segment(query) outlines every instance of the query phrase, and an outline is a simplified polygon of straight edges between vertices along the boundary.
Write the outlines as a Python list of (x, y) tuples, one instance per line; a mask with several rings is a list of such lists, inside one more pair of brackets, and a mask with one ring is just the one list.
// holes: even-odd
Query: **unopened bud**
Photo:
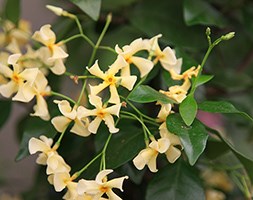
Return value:
[(206, 30), (206, 35), (209, 36), (211, 35), (211, 30), (208, 26)]
[(62, 8), (50, 5), (46, 5), (46, 7), (57, 15), (60, 16), (63, 14), (64, 10)]
[(229, 40), (235, 36), (235, 32), (231, 32), (227, 34), (222, 36), (221, 39), (224, 40)]

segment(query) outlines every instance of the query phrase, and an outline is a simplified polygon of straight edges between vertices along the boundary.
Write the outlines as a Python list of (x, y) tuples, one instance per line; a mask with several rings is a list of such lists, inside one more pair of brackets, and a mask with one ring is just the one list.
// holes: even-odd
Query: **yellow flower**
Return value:
[(8, 61), (7, 63), (12, 66), (13, 70), (8, 66), (0, 63), (0, 73), (5, 77), (10, 79), (7, 83), (0, 85), (0, 94), (7, 98), (8, 98), (13, 94), (17, 92), (23, 85), (26, 80), (26, 85), (32, 85), (34, 82), (36, 78), (39, 71), (37, 68), (26, 69), (22, 71), (20, 68), (21, 68), (19, 64), (17, 64), (19, 57), (20, 59), (21, 54), (14, 54), (10, 56), (9, 55)]
[(48, 24), (41, 27), (40, 31), (36, 31), (32, 37), (35, 40), (40, 42), (46, 46), (48, 48), (43, 48), (40, 50), (42, 54), (45, 59), (47, 65), (52, 66), (50, 69), (52, 70), (52, 72), (58, 75), (60, 75), (64, 73), (66, 69), (63, 63), (63, 59), (69, 56), (68, 55), (64, 50), (63, 50), (61, 42), (57, 43), (56, 42), (56, 37), (55, 33), (51, 30), (51, 25)]
[(169, 147), (166, 151), (165, 154), (167, 158), (167, 159), (170, 163), (174, 163), (181, 155), (181, 151), (183, 148), (183, 147), (180, 140), (178, 136), (169, 132), (166, 126), (166, 122), (165, 122), (160, 125), (159, 130), (161, 138), (166, 138), (168, 139), (170, 143)]
[(96, 133), (99, 126), (102, 121), (105, 121), (105, 124), (108, 126), (110, 134), (111, 133), (115, 133), (119, 131), (119, 129), (115, 127), (114, 121), (112, 115), (114, 115), (119, 116), (119, 112), (121, 107), (121, 103), (108, 107), (103, 106), (101, 98), (97, 96), (93, 95), (89, 95), (89, 102), (96, 108), (92, 110), (86, 109), (85, 107), (81, 106), (79, 106), (77, 110), (79, 118), (85, 118), (89, 116), (95, 116), (95, 119), (89, 123), (88, 129), (90, 132), (95, 134)]
[(172, 79), (175, 80), (186, 80), (184, 81), (191, 79), (193, 75), (194, 76), (197, 77), (198, 74), (200, 69), (200, 67), (199, 65), (196, 69), (196, 67), (192, 67), (181, 74), (175, 73), (176, 72), (172, 70), (170, 71)]
[(116, 76), (119, 70), (128, 65), (127, 64), (127, 63), (122, 56), (119, 55), (114, 63), (109, 67), (108, 71), (104, 72), (100, 70), (97, 60), (95, 63), (91, 68), (87, 68), (90, 73), (102, 79), (103, 81), (104, 82), (96, 86), (91, 86), (90, 84), (90, 90), (92, 95), (96, 95), (103, 90), (108, 87), (109, 87), (111, 96), (110, 97), (109, 102), (117, 104), (120, 103), (120, 99), (117, 91), (117, 87), (120, 85), (128, 89), (128, 90), (132, 90), (133, 87), (137, 79), (137, 77), (128, 75), (124, 76)]
[(153, 61), (155, 65), (159, 60), (162, 66), (162, 67), (168, 71), (172, 70), (172, 68), (175, 72), (180, 73), (181, 69), (182, 61), (182, 59), (177, 59), (173, 50), (169, 47), (167, 47), (163, 50), (161, 50), (158, 43), (158, 39), (163, 35), (160, 34), (156, 36), (155, 36), (149, 40), (150, 48), (149, 50), (152, 57), (155, 56), (155, 58)]
[(45, 101), (44, 97), (49, 95), (51, 90), (49, 86), (48, 87), (48, 82), (46, 78), (42, 72), (38, 71), (37, 75), (35, 77), (33, 84), (29, 84), (28, 82), (24, 83), (20, 88), (17, 94), (13, 98), (13, 100), (18, 101), (24, 102), (28, 102), (30, 101), (36, 96), (37, 103), (34, 107), (35, 112), (30, 115), (34, 116), (38, 116), (44, 120), (49, 120), (50, 118), (46, 101)]
[(165, 122), (168, 115), (172, 112), (174, 112), (170, 109), (172, 109), (172, 104), (168, 103), (169, 104), (163, 104), (159, 102), (156, 103), (161, 105), (161, 108), (157, 116), (159, 122)]
[(26, 21), (24, 20), (20, 20), (17, 26), (12, 22), (8, 20), (5, 20), (2, 27), (3, 29), (3, 33), (0, 33), (0, 47), (6, 46), (12, 42), (15, 39), (17, 43), (20, 47), (26, 45), (28, 42), (30, 38), (31, 32), (31, 28), (30, 24)]
[(113, 179), (109, 181), (107, 181), (107, 175), (113, 172), (113, 170), (109, 169), (105, 170), (103, 170), (98, 173), (95, 179), (96, 180), (86, 180), (82, 179), (78, 182), (77, 189), (78, 194), (81, 195), (85, 193), (89, 195), (93, 196), (93, 199), (100, 199), (104, 193), (105, 194), (106, 194), (109, 200), (119, 200), (121, 199), (118, 195), (114, 193), (112, 189), (115, 188), (119, 189), (122, 191), (123, 191), (122, 187), (123, 185), (123, 181), (126, 179), (128, 179), (128, 176), (126, 176), (118, 178)]
[(125, 67), (121, 69), (121, 75), (126, 76), (130, 76), (131, 72), (130, 71), (130, 64), (133, 64), (139, 69), (141, 77), (143, 77), (149, 73), (152, 69), (154, 65), (152, 61), (148, 60), (148, 59), (137, 56), (133, 56), (138, 52), (144, 50), (148, 50), (149, 46), (149, 45), (146, 41), (141, 38), (134, 40), (130, 45), (126, 45), (122, 47), (122, 49), (117, 45), (115, 46), (115, 50), (119, 55), (123, 56), (127, 64)]
[(47, 165), (47, 169), (46, 173), (49, 174), (65, 172), (69, 172), (70, 171), (70, 167), (66, 164), (63, 158), (57, 153), (55, 149), (51, 148), (53, 141), (51, 138), (47, 138), (46, 136), (40, 136), (40, 139), (39, 139), (32, 137), (29, 141), (28, 149), (29, 149), (30, 154), (34, 154), (37, 152), (41, 152), (39, 155), (39, 156), (36, 161), (39, 164), (43, 165)]
[(146, 165), (147, 165), (151, 172), (156, 172), (158, 171), (156, 165), (156, 160), (159, 153), (165, 153), (168, 149), (170, 145), (170, 141), (166, 138), (161, 138), (153, 141), (149, 144), (150, 145), (141, 151), (139, 153), (133, 160), (133, 162), (136, 168), (139, 170), (143, 169), (145, 166)]
[(80, 136), (84, 136), (85, 137), (90, 135), (90, 133), (88, 130), (89, 121), (87, 117), (85, 118), (80, 118), (78, 115), (76, 107), (75, 107), (72, 109), (68, 101), (64, 100), (60, 101), (53, 101), (58, 104), (58, 107), (63, 116), (58, 116), (53, 118), (51, 121), (55, 128), (58, 132), (63, 132), (67, 128), (71, 121), (74, 121), (74, 124), (70, 131)]

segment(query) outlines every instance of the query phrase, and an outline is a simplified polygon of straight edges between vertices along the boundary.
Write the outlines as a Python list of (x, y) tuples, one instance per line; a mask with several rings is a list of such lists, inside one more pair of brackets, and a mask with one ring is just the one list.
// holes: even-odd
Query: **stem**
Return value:
[(93, 51), (91, 57), (89, 61), (88, 66), (91, 66), (92, 63), (96, 54), (98, 48), (108, 28), (111, 21), (112, 16), (110, 13), (107, 17), (106, 23), (102, 31), (102, 32), (99, 37), (93, 49)]
[[(106, 150), (112, 135), (112, 133), (110, 133), (104, 146), (102, 152), (102, 157), (101, 161), (103, 169), (103, 170), (106, 169), (106, 162), (105, 158), (106, 154)], [(100, 166), (101, 168), (101, 165)]]
[(122, 96), (119, 97), (126, 101), (129, 106), (130, 104), (131, 109), (132, 107), (134, 111), (135, 111), (141, 116), (151, 121), (156, 122), (156, 120), (155, 119), (148, 116), (139, 111), (128, 99)]
[(116, 54), (117, 54), (115, 50), (112, 48), (108, 46), (99, 46), (98, 49), (107, 50)]
[(62, 140), (67, 128), (69, 127), (66, 127), (66, 128), (61, 134), (56, 143), (54, 144), (53, 149), (56, 150), (59, 148), (61, 141)]
[(83, 86), (80, 94), (78, 100), (76, 104), (78, 106), (79, 105), (85, 90), (87, 81), (86, 79), (83, 84)]
[(102, 152), (100, 152), (97, 156), (92, 159), (89, 163), (82, 168), (82, 169), (75, 173), (74, 173), (73, 177), (74, 175), (75, 177), (76, 178), (82, 174), (88, 167), (102, 155)]
[(66, 39), (61, 41), (61, 43), (65, 43), (64, 44), (68, 42), (77, 38), (82, 37), (82, 34), (78, 34), (73, 36), (72, 36)]
[(58, 96), (71, 102), (74, 104), (76, 104), (76, 102), (72, 99), (69, 97), (57, 92), (51, 91), (50, 93), (51, 95)]
[(143, 126), (150, 137), (154, 137), (153, 136), (147, 127), (141, 119), (134, 114), (131, 113), (126, 111), (120, 111), (120, 112), (129, 116), (131, 116), (139, 121), (141, 124)]
[(82, 27), (80, 22), (77, 16), (74, 17), (74, 18), (80, 33), (80, 34), (84, 35)]

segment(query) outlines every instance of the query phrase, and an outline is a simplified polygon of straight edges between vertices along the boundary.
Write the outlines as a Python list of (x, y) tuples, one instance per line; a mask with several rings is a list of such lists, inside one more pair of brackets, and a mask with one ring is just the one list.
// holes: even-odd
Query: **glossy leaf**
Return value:
[(145, 85), (140, 85), (131, 92), (128, 97), (129, 100), (140, 103), (147, 103), (152, 102), (159, 101), (166, 104), (167, 103), (174, 103), (174, 101), (173, 100), (169, 98), (165, 95), (157, 91), (149, 86)]
[(247, 114), (247, 113), (240, 111), (234, 107), (235, 106), (230, 103), (225, 101), (204, 101), (198, 105), (199, 109), (208, 112), (215, 113), (232, 114), (239, 114), (245, 117), (253, 122), (253, 121), (252, 117)]
[(245, 146), (250, 145), (248, 144), (243, 144), (245, 145), (244, 147), (238, 142), (233, 138), (229, 138), (229, 139), (224, 135), (219, 133), (218, 131), (208, 128), (207, 128), (209, 131), (217, 135), (227, 146), (233, 152), (243, 165), (252, 183), (253, 183), (253, 157), (251, 151), (249, 152), (247, 152)]
[(44, 121), (39, 118), (35, 117), (30, 117), (21, 122), (22, 124), (21, 130), (19, 130), (23, 132), (21, 142), (20, 144), (18, 153), (16, 157), (16, 161), (18, 161), (24, 158), (29, 155), (28, 147), (28, 143), (31, 137), (35, 137), (37, 138), (42, 135), (52, 138), (55, 136), (56, 132), (57, 131), (53, 128), (52, 124), (47, 121)]
[(191, 94), (187, 96), (179, 106), (179, 111), (182, 118), (187, 126), (190, 126), (194, 120), (196, 116), (197, 112), (198, 106), (193, 94)]
[(2, 127), (8, 118), (11, 111), (11, 101), (0, 100), (0, 108), (1, 112), (0, 119), (0, 127)]
[(188, 158), (191, 165), (194, 165), (199, 157), (203, 152), (205, 149), (208, 137), (208, 134), (205, 128), (205, 127), (199, 120), (195, 119), (191, 126), (187, 126), (182, 119), (179, 114), (172, 114), (167, 117), (167, 118), (166, 122), (168, 130), (173, 133), (179, 136), (184, 148), (184, 150)]
[(205, 199), (204, 189), (201, 184), (201, 181), (198, 176), (194, 168), (190, 167), (190, 166), (183, 162), (177, 161), (177, 162), (162, 169), (157, 172), (154, 177), (150, 182), (147, 189), (146, 200), (163, 200), (167, 199), (174, 200), (201, 200)]
[(195, 0), (194, 2), (190, 0), (184, 0), (184, 17), (186, 24), (191, 26), (192, 25), (200, 24), (207, 25), (215, 25), (220, 27), (224, 27), (225, 23), (224, 18), (216, 9), (211, 6), (208, 2), (200, 0)]
[(5, 7), (4, 13), (5, 11), (5, 17), (11, 21), (16, 24), (18, 24), (18, 23), (20, 16), (20, 0), (6, 0)]
[(163, 36), (160, 40), (161, 41), (174, 46), (186, 48), (191, 48), (195, 50), (201, 48), (205, 47), (206, 43), (206, 39), (204, 33), (206, 28), (199, 26), (190, 27), (185, 24), (183, 16), (183, 1), (176, 1), (160, 0), (159, 3), (156, 3), (152, 0), (147, 0), (143, 1), (140, 1), (139, 5), (136, 6), (130, 11), (129, 16), (131, 24), (138, 29), (142, 31), (150, 37), (152, 37), (162, 32)]
[[(106, 159), (107, 167), (114, 169), (126, 163), (134, 158), (138, 153), (141, 150), (145, 147), (143, 132), (143, 130), (138, 128), (132, 124), (129, 124), (133, 121), (127, 123), (125, 120), (122, 120), (120, 124), (118, 126), (121, 130), (117, 133), (113, 134), (106, 151)], [(99, 152), (102, 148), (103, 148), (104, 144), (107, 139), (108, 135), (108, 128), (106, 127), (101, 129), (100, 129), (96, 136), (96, 147)]]
[(69, 0), (76, 5), (89, 16), (94, 20), (98, 20), (101, 6), (101, 0)]
[(212, 75), (200, 75), (196, 81), (196, 87), (197, 87), (206, 83), (210, 81), (214, 76)]

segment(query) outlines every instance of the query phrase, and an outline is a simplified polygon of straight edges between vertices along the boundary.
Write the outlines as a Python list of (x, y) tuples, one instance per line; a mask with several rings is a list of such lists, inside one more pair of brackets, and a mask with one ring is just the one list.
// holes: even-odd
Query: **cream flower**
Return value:
[(33, 84), (32, 85), (27, 82), (22, 85), (19, 90), (17, 94), (13, 98), (13, 100), (24, 102), (28, 102), (30, 101), (36, 96), (37, 103), (34, 107), (34, 111), (36, 111), (32, 114), (30, 115), (34, 116), (37, 116), (43, 119), (44, 120), (49, 120), (50, 118), (46, 101), (45, 102), (44, 96), (46, 96), (50, 95), (50, 91), (51, 91), (50, 87), (48, 86), (48, 82), (46, 78), (42, 72), (40, 71), (38, 71), (36, 78)]
[(16, 40), (18, 45), (21, 46), (23, 46), (27, 44), (30, 38), (31, 34), (31, 28), (30, 23), (24, 20), (20, 20), (17, 27), (13, 22), (12, 22), (8, 20), (5, 20), (2, 27), (3, 29), (3, 33), (0, 33), (0, 47), (2, 46), (6, 46), (12, 42), (14, 38)]
[(128, 176), (126, 176), (118, 178), (113, 179), (109, 181), (107, 181), (107, 175), (113, 172), (113, 170), (109, 169), (105, 170), (103, 170), (98, 173), (95, 180), (86, 180), (82, 179), (78, 182), (77, 191), (79, 195), (81, 195), (85, 193), (93, 196), (93, 199), (100, 199), (104, 193), (105, 194), (106, 194), (109, 200), (119, 200), (121, 199), (118, 195), (114, 193), (112, 189), (115, 188), (119, 189), (122, 191), (123, 191), (122, 187), (123, 185), (123, 181), (126, 179), (128, 179)]
[(115, 127), (114, 121), (112, 115), (114, 115), (119, 116), (119, 112), (121, 107), (121, 103), (108, 107), (103, 106), (101, 98), (97, 96), (93, 95), (89, 95), (89, 101), (92, 105), (96, 107), (95, 109), (91, 110), (84, 108), (86, 107), (80, 106), (79, 106), (77, 110), (79, 118), (85, 118), (89, 116), (95, 116), (95, 119), (89, 123), (88, 129), (90, 132), (95, 134), (97, 131), (99, 126), (102, 121), (105, 121), (105, 124), (108, 126), (110, 134), (111, 133), (115, 133), (119, 131), (119, 129)]
[(172, 104), (168, 103), (169, 104), (163, 104), (159, 102), (156, 103), (161, 105), (161, 108), (157, 116), (159, 122), (163, 122), (166, 121), (167, 116), (172, 112)]
[(198, 77), (196, 76), (198, 75), (200, 68), (200, 67), (199, 65), (196, 69), (196, 67), (192, 67), (181, 74), (175, 73), (175, 71), (171, 70), (173, 71), (170, 71), (171, 74), (171, 78), (174, 80), (188, 80), (192, 78), (192, 76)]
[(121, 70), (121, 75), (124, 76), (130, 76), (131, 72), (130, 71), (130, 64), (133, 64), (139, 69), (141, 77), (143, 77), (149, 73), (152, 69), (154, 65), (152, 61), (148, 60), (148, 59), (137, 56), (133, 56), (138, 52), (143, 50), (147, 50), (149, 49), (149, 45), (146, 41), (141, 38), (134, 40), (130, 45), (126, 45), (122, 47), (122, 49), (117, 45), (115, 46), (115, 50), (119, 55), (123, 56), (125, 60), (128, 64), (123, 68)]
[(181, 70), (182, 59), (177, 59), (174, 52), (170, 47), (166, 47), (163, 51), (161, 50), (158, 43), (158, 39), (163, 35), (160, 34), (156, 36), (155, 36), (149, 40), (150, 48), (150, 54), (153, 56), (155, 56), (155, 58), (153, 61), (155, 65), (159, 60), (161, 64), (166, 70), (174, 69), (178, 74)]
[(47, 51), (44, 47), (43, 49), (39, 51), (42, 51), (44, 56), (46, 59), (45, 61), (48, 62), (48, 64), (53, 67), (49, 68), (53, 71), (52, 72), (58, 75), (60, 75), (64, 73), (66, 69), (63, 63), (63, 59), (69, 56), (68, 55), (64, 50), (63, 50), (61, 42), (57, 43), (56, 42), (56, 37), (55, 33), (51, 30), (51, 25), (48, 24), (41, 27), (40, 31), (36, 31), (32, 37), (35, 40), (40, 42), (46, 46), (47, 47)]
[(96, 86), (91, 86), (90, 84), (90, 90), (92, 95), (96, 95), (97, 94), (106, 88), (109, 87), (111, 96), (110, 97), (109, 102), (117, 104), (120, 103), (120, 99), (117, 91), (117, 87), (120, 85), (128, 89), (128, 90), (132, 90), (133, 87), (138, 77), (129, 75), (125, 76), (116, 76), (119, 70), (128, 65), (127, 63), (122, 56), (119, 55), (114, 63), (109, 67), (108, 71), (104, 72), (100, 70), (97, 60), (95, 63), (91, 68), (87, 68), (90, 73), (102, 79), (103, 79), (103, 83), (100, 84)]
[(87, 117), (85, 118), (80, 118), (77, 114), (77, 110), (75, 106), (73, 109), (72, 109), (69, 102), (65, 100), (59, 101), (56, 100), (55, 103), (58, 104), (58, 107), (63, 116), (60, 116), (54, 117), (51, 121), (55, 128), (58, 132), (63, 132), (68, 126), (71, 121), (74, 121), (74, 124), (70, 131), (80, 136), (82, 136), (86, 137), (90, 135), (90, 133), (88, 130), (89, 121)]
[(53, 141), (51, 138), (47, 138), (46, 136), (40, 136), (40, 139), (39, 139), (32, 137), (29, 141), (28, 149), (29, 149), (30, 154), (34, 154), (37, 152), (41, 152), (39, 155), (39, 156), (36, 161), (39, 164), (43, 165), (47, 165), (47, 169), (46, 173), (49, 174), (65, 172), (69, 172), (70, 171), (70, 167), (66, 164), (63, 158), (57, 153), (55, 149), (51, 148)]
[(174, 163), (181, 155), (181, 151), (183, 148), (182, 144), (178, 136), (169, 132), (166, 126), (166, 122), (165, 122), (161, 124), (159, 128), (161, 138), (166, 138), (168, 139), (170, 143), (169, 147), (165, 153), (166, 156), (168, 161), (171, 163)]
[(150, 143), (148, 147), (139, 152), (139, 153), (133, 160), (133, 162), (136, 168), (139, 170), (143, 169), (145, 166), (146, 165), (147, 165), (151, 172), (156, 172), (158, 171), (156, 165), (156, 160), (159, 153), (165, 153), (168, 149), (170, 145), (170, 143), (168, 139), (166, 138), (162, 138), (157, 140), (155, 140)]
[(21, 68), (19, 64), (17, 64), (19, 57), (20, 59), (21, 54), (14, 54), (8, 57), (8, 64), (12, 66), (13, 68), (13, 70), (9, 67), (6, 65), (0, 63), (0, 73), (5, 77), (10, 79), (9, 82), (6, 83), (2, 85), (0, 85), (0, 94), (8, 98), (13, 94), (17, 92), (24, 83), (26, 80), (26, 84), (31, 85), (33, 84), (36, 78), (39, 71), (38, 69), (34, 68), (30, 69), (26, 69), (22, 71), (21, 71), (20, 67)]

